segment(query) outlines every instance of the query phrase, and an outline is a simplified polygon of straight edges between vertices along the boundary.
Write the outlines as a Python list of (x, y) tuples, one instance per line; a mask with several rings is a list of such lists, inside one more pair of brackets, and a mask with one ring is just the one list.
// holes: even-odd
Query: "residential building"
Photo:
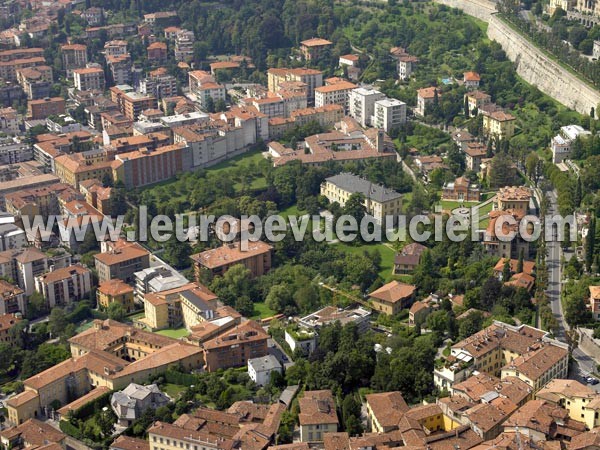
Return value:
[(353, 54), (345, 54), (347, 55), (342, 55), (339, 57), (339, 61), (338, 65), (339, 67), (348, 66), (356, 67), (360, 64), (360, 59), (359, 55)]
[(481, 79), (479, 74), (477, 72), (469, 71), (464, 73), (463, 78), (463, 82), (465, 87), (469, 90), (471, 90), (479, 88), (480, 83)]
[(300, 442), (314, 443), (318, 443), (323, 441), (324, 434), (338, 431), (339, 421), (337, 415), (335, 403), (331, 390), (321, 390), (319, 391), (305, 391), (303, 396), (298, 401), (300, 410), (299, 414), (300, 438)]
[(182, 142), (177, 144), (160, 147), (154, 150), (150, 150), (144, 149), (116, 155), (115, 160), (112, 166), (115, 177), (115, 181), (122, 181), (126, 188), (131, 189), (154, 184), (163, 181), (190, 170), (192, 166), (190, 148)]
[(226, 101), (226, 90), (224, 86), (218, 83), (210, 73), (200, 70), (188, 72), (189, 86), (190, 93), (194, 94), (197, 102), (202, 109), (206, 109), (210, 97), (214, 103), (218, 100)]
[(317, 341), (318, 335), (315, 328), (297, 325), (298, 324), (290, 324), (285, 330), (284, 337), (285, 341), (293, 352), (300, 351), (306, 355), (310, 355), (317, 347)]
[(326, 85), (314, 89), (315, 97), (315, 106), (320, 107), (325, 105), (334, 104), (342, 106), (345, 113), (349, 113), (349, 95), (352, 90), (358, 88), (355, 84), (344, 80), (329, 84), (326, 79)]
[(521, 216), (528, 214), (529, 210), (529, 205), (532, 198), (532, 193), (531, 189), (525, 186), (506, 186), (499, 189), (494, 202), (494, 209), (501, 211), (510, 211), (516, 213)]
[(21, 249), (5, 251), (0, 253), (0, 276), (6, 277), (15, 281), (18, 286), (22, 289), (27, 297), (33, 294), (35, 290), (35, 278), (47, 272), (50, 266), (49, 258), (42, 252), (34, 247), (26, 247)]
[(133, 121), (137, 120), (142, 111), (149, 109), (156, 109), (157, 101), (155, 97), (137, 93), (129, 84), (110, 87), (111, 99), (118, 107), (122, 114), (128, 119)]
[(522, 251), (526, 258), (529, 256), (530, 250), (529, 242), (521, 237), (517, 231), (520, 223), (524, 216), (522, 212), (508, 210), (492, 210), (489, 214), (489, 223), (483, 235), (483, 242), (484, 248), (489, 255), (498, 257), (517, 259)]
[(412, 74), (416, 69), (419, 60), (418, 58), (407, 53), (405, 49), (401, 47), (393, 47), (390, 51), (391, 57), (396, 60), (397, 66), (397, 71), (399, 80), (404, 81), (410, 78)]
[(384, 94), (374, 89), (359, 87), (349, 92), (349, 115), (355, 119), (362, 127), (366, 127), (370, 125), (375, 112), (375, 103), (380, 100), (384, 100), (386, 98)]
[(394, 128), (397, 128), (406, 123), (406, 115), (407, 107), (405, 103), (399, 100), (386, 98), (386, 99), (376, 101), (374, 105), (374, 113), (371, 121), (371, 125), (376, 128), (380, 128), (387, 132)]
[(36, 291), (43, 295), (51, 309), (56, 306), (65, 306), (77, 301), (83, 300), (91, 290), (91, 272), (83, 266), (79, 265), (72, 266), (53, 270), (45, 274), (35, 278)]
[(135, 301), (141, 304), (147, 295), (153, 293), (160, 293), (186, 285), (189, 283), (185, 277), (177, 271), (166, 264), (150, 267), (135, 273)]
[(479, 202), (481, 199), (481, 190), (479, 186), (468, 179), (464, 177), (459, 177), (453, 182), (449, 182), (445, 183), (442, 189), (442, 199), (445, 200), (472, 202)]
[(325, 39), (319, 38), (310, 38), (312, 39), (305, 40), (300, 43), (300, 49), (303, 56), (306, 61), (317, 61), (321, 59), (325, 58), (329, 55), (329, 51), (333, 43)]
[(176, 33), (175, 40), (175, 47), (174, 52), (175, 60), (179, 62), (182, 61), (190, 61), (193, 59), (194, 49), (194, 45), (195, 39), (194, 32), (189, 30), (181, 30)]
[(282, 365), (274, 355), (270, 354), (264, 357), (249, 359), (247, 363), (248, 367), (248, 374), (251, 380), (255, 382), (257, 385), (262, 386), (269, 384), (271, 377), (271, 373), (276, 372), (282, 375)]
[(422, 253), (427, 250), (427, 247), (418, 243), (411, 243), (404, 246), (400, 252), (395, 255), (394, 264), (393, 274), (411, 274), (416, 268), (419, 265)]
[(92, 150), (88, 152), (65, 154), (61, 154), (54, 159), (54, 165), (55, 173), (59, 178), (61, 182), (73, 186), (75, 189), (79, 189), (80, 183), (84, 181), (93, 180), (102, 180), (108, 177), (112, 179), (113, 175), (112, 167), (113, 161), (109, 160), (108, 156), (104, 151)]
[(129, 83), (131, 78), (131, 74), (132, 64), (131, 59), (129, 54), (123, 54), (125, 55), (113, 56), (106, 56), (107, 65), (112, 77), (112, 81), (117, 85), (124, 85)]
[[(519, 259), (512, 259), (500, 258), (495, 266), (493, 270), (495, 276), (501, 281), (509, 281), (507, 280), (502, 280), (504, 268), (507, 261), (510, 266), (511, 275), (518, 273), (517, 269), (519, 264)], [(523, 261), (522, 273), (529, 275), (534, 275), (535, 271), (536, 265), (534, 261)]]
[(456, 384), (468, 379), (474, 371), (485, 373), (489, 375), (498, 376), (503, 380), (508, 377), (518, 378), (527, 384), (534, 393), (554, 378), (565, 378), (568, 370), (568, 346), (549, 337), (547, 332), (526, 325), (512, 326), (496, 320), (491, 326), (452, 346), (450, 355), (434, 371), (434, 383), (440, 389), (451, 389)]
[(142, 385), (131, 383), (124, 390), (113, 393), (110, 400), (110, 405), (118, 420), (118, 424), (125, 427), (130, 426), (133, 422), (141, 417), (143, 413), (149, 409), (155, 410), (168, 404), (171, 400), (167, 395), (160, 391), (156, 384)]
[(388, 228), (393, 227), (396, 223), (397, 216), (402, 212), (402, 195), (381, 185), (375, 184), (364, 178), (348, 173), (341, 173), (325, 179), (321, 187), (320, 194), (326, 197), (331, 203), (337, 202), (342, 208), (353, 194), (361, 194), (364, 198), (363, 203), (365, 207), (367, 214), (373, 216), (378, 224), (384, 225)]
[(298, 323), (304, 327), (317, 330), (324, 326), (338, 322), (343, 326), (350, 323), (354, 323), (360, 332), (365, 332), (370, 326), (369, 321), (371, 312), (361, 307), (343, 309), (333, 306), (327, 306), (323, 308), (299, 319)]
[(487, 148), (483, 144), (476, 142), (471, 142), (466, 145), (464, 152), (467, 169), (473, 171), (477, 172), (481, 169), (481, 165), (483, 161), (487, 154)]
[(96, 291), (97, 302), (99, 307), (106, 309), (113, 303), (117, 303), (121, 305), (124, 311), (128, 313), (134, 311), (134, 291), (133, 287), (121, 280), (115, 278), (100, 283)]
[(17, 71), (17, 81), (21, 86), (30, 100), (37, 99), (42, 99), (50, 96), (53, 79), (53, 72), (51, 66), (38, 66), (34, 67), (24, 68)]
[(33, 120), (45, 119), (49, 116), (63, 114), (65, 113), (65, 100), (61, 97), (56, 97), (52, 98), (47, 98), (36, 100), (28, 100), (28, 108), (27, 117)]
[(194, 265), (195, 276), (198, 281), (201, 279), (201, 270), (209, 270), (214, 276), (218, 276), (222, 275), (231, 267), (238, 264), (243, 264), (250, 272), (252, 277), (258, 277), (267, 273), (271, 268), (272, 246), (261, 241), (254, 242), (243, 242), (248, 248), (242, 249), (242, 242), (225, 244), (218, 248), (212, 249), (196, 254), (190, 256)]
[(555, 164), (558, 164), (570, 158), (573, 144), (580, 137), (591, 136), (591, 132), (578, 125), (569, 125), (561, 127), (559, 134), (552, 138), (551, 143), (551, 148), (553, 157), (551, 161)]
[(102, 284), (113, 279), (118, 279), (130, 284), (135, 280), (135, 273), (150, 267), (150, 253), (139, 244), (135, 242), (127, 242), (124, 240), (119, 240), (115, 242), (110, 241), (102, 243), (102, 252), (94, 255), (95, 265), (98, 275), (99, 282)]
[(151, 450), (150, 444), (148, 440), (137, 438), (130, 437), (123, 434), (120, 434), (112, 443), (109, 448), (109, 450)]
[(74, 84), (75, 88), (81, 91), (99, 90), (103, 92), (105, 85), (105, 77), (104, 72), (101, 68), (93, 67), (75, 69), (72, 71)]
[(465, 96), (468, 106), (470, 114), (481, 114), (480, 109), (483, 107), (491, 104), (491, 96), (484, 92), (477, 90), (466, 92)]
[(419, 301), (415, 301), (409, 310), (409, 320), (408, 322), (409, 326), (421, 325), (425, 323), (426, 318), (432, 311), (431, 306), (427, 303)]
[(9, 223), (4, 223), (0, 222), (0, 253), (7, 250), (18, 249), (25, 247), (28, 243), (26, 234), (24, 230), (15, 225), (14, 220)]
[(104, 51), (105, 57), (114, 56), (122, 56), (128, 53), (127, 45), (127, 41), (123, 40), (113, 40), (111, 41), (107, 41), (104, 46)]
[(149, 72), (148, 76), (140, 81), (140, 92), (143, 94), (152, 96), (158, 99), (175, 96), (177, 95), (177, 82), (176, 78), (168, 74), (165, 69), (159, 69)]
[(416, 286), (399, 282), (400, 281), (392, 281), (369, 294), (369, 300), (375, 310), (388, 315), (394, 315), (398, 313), (403, 309), (408, 308), (412, 303), (416, 290)]
[(17, 313), (25, 313), (27, 304), (23, 290), (19, 287), (12, 284), (0, 278), (0, 317)]
[(4, 343), (11, 346), (14, 345), (19, 345), (15, 341), (16, 337), (18, 337), (18, 334), (14, 334), (10, 331), (22, 320), (22, 314), (15, 314), (9, 313), (0, 315), (0, 342)]
[(213, 339), (205, 342), (202, 345), (204, 352), (205, 370), (211, 372), (232, 367), (239, 367), (246, 366), (248, 359), (261, 358), (265, 357), (268, 353), (267, 341), (269, 336), (259, 324), (251, 319), (233, 328)]
[(104, 12), (103, 8), (95, 7), (90, 7), (81, 12), (81, 16), (90, 26), (94, 26), (101, 25), (104, 19)]
[(388, 433), (398, 429), (401, 420), (404, 415), (410, 408), (405, 401), (401, 393), (397, 391), (390, 392), (367, 394), (365, 397), (366, 402), (367, 420), (368, 427), (372, 433)]
[(438, 102), (441, 95), (440, 90), (436, 87), (429, 87), (417, 90), (417, 106), (414, 112), (417, 115), (423, 117), (425, 116), (428, 108)]
[[(16, 134), (20, 132), (19, 124), (20, 122), (17, 113), (15, 109), (11, 107), (5, 108), (0, 108), (0, 131), (7, 134)], [(10, 144), (11, 142), (2, 141), (0, 145)], [(16, 143), (13, 140), (12, 143)], [(21, 162), (19, 161), (13, 161), (16, 162)]]
[(482, 110), (483, 118), (483, 130), (486, 135), (492, 137), (496, 137), (501, 140), (505, 139), (509, 139), (515, 134), (516, 118), (511, 114), (501, 110), (497, 110), (490, 113)]
[(279, 84), (292, 81), (305, 83), (307, 87), (307, 101), (310, 106), (315, 100), (315, 89), (319, 87), (323, 86), (323, 74), (320, 70), (305, 68), (272, 68), (267, 71), (268, 79), (268, 90), (275, 93), (279, 92)]
[(600, 395), (591, 387), (572, 379), (554, 379), (536, 393), (536, 399), (545, 401), (565, 409), (571, 419), (585, 423), (586, 428), (590, 430), (597, 428), (600, 424), (600, 420), (598, 416), (600, 409)]
[(80, 69), (85, 68), (88, 62), (87, 51), (87, 46), (82, 44), (66, 44), (61, 46), (61, 51), (63, 63), (63, 68), (67, 73), (67, 77), (70, 77), (74, 69)]
[(149, 61), (153, 64), (157, 64), (159, 65), (165, 63), (167, 59), (167, 44), (163, 42), (158, 42), (158, 41), (150, 44), (147, 48), (147, 57)]
[[(30, 419), (17, 426), (8, 428), (0, 432), (0, 441), (4, 448), (18, 449), (31, 448), (42, 448), (54, 450), (66, 447), (65, 446), (66, 435), (49, 424), (35, 419)], [(51, 444), (57, 444), (55, 447)]]

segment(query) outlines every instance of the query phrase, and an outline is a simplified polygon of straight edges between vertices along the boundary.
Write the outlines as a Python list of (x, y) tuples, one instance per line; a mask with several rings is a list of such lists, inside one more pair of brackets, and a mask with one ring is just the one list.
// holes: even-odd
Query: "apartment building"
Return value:
[(27, 305), (24, 292), (21, 288), (10, 283), (0, 278), (0, 317), (4, 317), (6, 315), (13, 315), (19, 312), (23, 314), (26, 312), (26, 307)]
[(484, 92), (477, 90), (466, 92), (465, 97), (469, 110), (470, 115), (481, 113), (478, 111), (483, 107), (491, 104), (491, 96)]
[(17, 71), (17, 82), (21, 85), (29, 100), (45, 98), (50, 96), (53, 79), (53, 72), (51, 66), (35, 66), (37, 67), (24, 68)]
[(487, 147), (479, 142), (471, 142), (466, 144), (466, 146), (464, 150), (466, 166), (468, 170), (479, 172), (482, 163), (487, 154)]
[(388, 392), (365, 395), (367, 415), (367, 423), (371, 432), (376, 433), (387, 433), (398, 429), (400, 421), (409, 408), (402, 395), (398, 390), (392, 392)]
[(337, 416), (336, 407), (332, 392), (329, 390), (322, 390), (318, 391), (305, 391), (303, 395), (298, 402), (300, 410), (298, 417), (300, 428), (300, 441), (314, 444), (322, 442), (325, 434), (338, 431), (339, 424), (339, 420)]
[(501, 140), (509, 139), (515, 134), (516, 117), (509, 113), (501, 110), (497, 110), (490, 112), (484, 110), (482, 111), (483, 119), (483, 127), (484, 133), (488, 136), (497, 138)]
[(432, 105), (441, 97), (441, 93), (437, 87), (430, 87), (417, 90), (417, 106), (414, 112), (417, 115), (423, 117), (426, 115), (426, 111), (428, 107)]
[(362, 194), (364, 200), (364, 204), (367, 214), (373, 216), (378, 224), (388, 227), (392, 227), (396, 222), (396, 218), (402, 212), (402, 195), (381, 185), (375, 184), (364, 178), (348, 173), (341, 173), (325, 179), (321, 187), (320, 194), (326, 197), (331, 203), (337, 202), (342, 208), (353, 194)]
[(533, 195), (531, 189), (525, 186), (506, 186), (499, 189), (494, 202), (494, 209), (501, 211), (510, 211), (518, 214), (522, 216), (526, 215), (529, 211), (529, 205)]
[(592, 430), (600, 426), (600, 395), (591, 387), (572, 379), (554, 379), (536, 393), (536, 398), (566, 409), (570, 418), (584, 423), (587, 429)]
[(386, 98), (384, 94), (374, 89), (361, 87), (352, 90), (349, 94), (349, 115), (355, 119), (362, 127), (366, 127), (371, 124), (371, 120), (374, 115), (375, 109), (375, 103)]
[(135, 288), (134, 293), (136, 302), (142, 304), (146, 296), (153, 293), (162, 293), (189, 284), (189, 282), (184, 276), (174, 269), (167, 265), (163, 264), (145, 269), (135, 273)]
[(560, 128), (560, 132), (552, 138), (550, 146), (553, 154), (552, 162), (555, 164), (559, 164), (570, 157), (573, 143), (581, 136), (582, 137), (591, 136), (591, 132), (578, 125), (568, 125)]
[(548, 332), (525, 325), (512, 326), (496, 320), (491, 326), (452, 346), (450, 355), (445, 362), (434, 369), (434, 383), (440, 389), (450, 389), (456, 384), (469, 378), (474, 371), (500, 377), (502, 380), (508, 377), (518, 378), (524, 382), (535, 392), (554, 378), (565, 378), (568, 370), (568, 346), (549, 337)]
[(49, 270), (49, 258), (42, 252), (34, 247), (27, 247), (21, 249), (4, 251), (0, 253), (0, 275), (8, 278), (14, 280), (19, 287), (24, 291), (25, 296), (30, 296), (35, 290), (35, 278), (45, 273)]
[(333, 43), (325, 39), (319, 38), (310, 38), (312, 39), (305, 40), (300, 43), (300, 49), (303, 56), (306, 61), (317, 61), (329, 55), (329, 51)]
[(192, 166), (190, 149), (183, 143), (160, 147), (154, 150), (148, 150), (144, 149), (116, 155), (113, 167), (116, 181), (122, 181), (127, 188), (130, 189), (149, 185), (163, 181), (190, 170)]
[(172, 97), (177, 95), (177, 82), (176, 78), (168, 74), (165, 68), (160, 68), (148, 73), (148, 76), (140, 81), (140, 92), (143, 94), (152, 96), (158, 99), (161, 99), (167, 97)]
[(399, 100), (386, 98), (375, 102), (373, 118), (371, 120), (371, 124), (373, 127), (380, 128), (387, 132), (406, 123), (407, 104)]
[(132, 65), (131, 58), (129, 54), (123, 54), (125, 55), (111, 56), (106, 57), (107, 64), (111, 74), (113, 82), (117, 85), (122, 85), (130, 83)]
[(87, 46), (82, 44), (66, 44), (61, 46), (61, 51), (63, 63), (63, 68), (67, 73), (67, 77), (70, 77), (73, 72), (72, 70), (85, 68), (88, 62), (87, 51)]
[(101, 282), (96, 291), (97, 302), (100, 307), (106, 309), (113, 303), (119, 303), (123, 308), (123, 310), (129, 313), (134, 310), (134, 290), (132, 286), (117, 278)]
[(269, 336), (259, 324), (251, 319), (242, 323), (211, 340), (204, 342), (202, 345), (204, 352), (205, 370), (211, 372), (232, 367), (239, 367), (246, 366), (249, 359), (257, 358), (266, 356), (268, 353), (267, 341)]
[(128, 54), (127, 41), (123, 40), (112, 40), (106, 42), (104, 46), (104, 51), (105, 57), (114, 56), (120, 56)]
[(223, 246), (196, 254), (190, 256), (194, 265), (196, 280), (201, 280), (201, 270), (207, 270), (216, 276), (222, 275), (231, 267), (238, 264), (243, 264), (246, 268), (250, 270), (252, 277), (262, 276), (270, 270), (273, 246), (260, 241), (255, 242), (247, 242), (248, 249), (241, 250), (241, 243), (236, 243), (224, 244)]
[(416, 286), (395, 281), (392, 281), (369, 294), (369, 300), (375, 310), (388, 315), (393, 315), (398, 314), (401, 310), (409, 307), (413, 302), (416, 290)]
[(413, 72), (416, 70), (419, 59), (416, 57), (409, 54), (404, 48), (400, 47), (392, 47), (390, 50), (390, 54), (392, 58), (396, 61), (397, 71), (399, 80), (404, 81), (410, 78)]
[(38, 120), (45, 119), (49, 116), (63, 114), (65, 113), (65, 100), (61, 97), (55, 97), (53, 98), (47, 98), (36, 100), (29, 100), (27, 105), (28, 105), (27, 117), (33, 120)]
[(175, 60), (179, 62), (186, 61), (190, 62), (193, 58), (195, 37), (193, 31), (187, 30), (182, 29), (176, 33), (175, 40), (175, 45), (174, 52)]
[(135, 280), (135, 273), (150, 267), (150, 253), (139, 244), (135, 242), (128, 242), (121, 239), (115, 242), (106, 241), (102, 243), (102, 252), (94, 255), (95, 265), (98, 275), (99, 282), (103, 283), (114, 279), (118, 279), (130, 284)]
[(358, 87), (353, 83), (342, 80), (332, 83), (328, 83), (328, 79), (324, 81), (327, 83), (323, 86), (315, 88), (315, 107), (321, 107), (327, 105), (334, 104), (342, 106), (345, 114), (349, 112), (349, 93)]
[(128, 119), (133, 121), (137, 120), (140, 114), (145, 110), (152, 109), (156, 109), (157, 105), (157, 101), (155, 97), (148, 95), (137, 93), (130, 85), (118, 85), (110, 88), (112, 102), (118, 105), (120, 112)]
[(55, 173), (60, 179), (62, 183), (69, 184), (78, 190), (81, 182), (95, 179), (102, 180), (106, 177), (112, 178), (112, 167), (113, 161), (110, 161), (105, 153), (100, 152), (101, 159), (96, 161), (86, 158), (85, 151), (81, 153), (77, 153), (57, 156), (54, 160), (54, 165)]
[(163, 64), (167, 59), (167, 44), (163, 42), (152, 42), (147, 48), (147, 57), (149, 61), (154, 64)]
[(74, 85), (77, 90), (84, 91), (96, 90), (103, 91), (105, 86), (105, 77), (104, 72), (101, 68), (90, 67), (77, 69), (72, 70)]
[(77, 301), (83, 300), (91, 290), (91, 271), (82, 265), (74, 265), (69, 267), (57, 269), (35, 278), (36, 291), (43, 295), (51, 309), (56, 306), (65, 306)]
[(18, 249), (25, 247), (28, 243), (27, 238), (25, 231), (14, 224), (14, 219), (12, 219), (12, 223), (3, 223), (0, 220), (0, 253), (7, 250)]
[(307, 100), (309, 105), (314, 104), (315, 98), (315, 89), (319, 87), (323, 86), (323, 73), (320, 71), (315, 69), (301, 68), (272, 68), (267, 71), (268, 79), (268, 90), (275, 93), (279, 92), (279, 85), (282, 83), (293, 81), (305, 83), (307, 87)]
[(188, 72), (189, 86), (190, 92), (195, 96), (198, 104), (202, 109), (206, 109), (210, 97), (215, 102), (218, 100), (226, 101), (226, 91), (224, 86), (218, 83), (210, 73), (200, 70)]

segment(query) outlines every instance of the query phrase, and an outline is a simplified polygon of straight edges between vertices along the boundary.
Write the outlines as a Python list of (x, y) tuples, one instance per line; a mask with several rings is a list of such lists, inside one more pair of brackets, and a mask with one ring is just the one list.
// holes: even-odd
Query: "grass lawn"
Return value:
[(306, 213), (305, 211), (300, 211), (297, 206), (298, 205), (294, 204), (285, 209), (280, 212), (280, 215), (286, 219), (290, 216), (294, 216), (294, 215), (298, 217)]
[(333, 244), (350, 254), (358, 254), (362, 255), (365, 250), (373, 251), (373, 249), (377, 249), (381, 256), (381, 266), (379, 274), (386, 282), (392, 279), (392, 272), (396, 251), (384, 244), (374, 244), (352, 245), (340, 242), (340, 243)]
[(182, 337), (188, 336), (189, 334), (188, 330), (184, 327), (177, 329), (168, 329), (156, 331), (156, 333), (165, 336), (170, 337), (176, 339), (178, 339)]
[(250, 318), (255, 319), (261, 319), (265, 318), (270, 317), (277, 314), (277, 312), (272, 310), (263, 302), (258, 302), (260, 303), (254, 303), (254, 313), (252, 317)]
[(182, 392), (186, 389), (186, 386), (169, 383), (167, 383), (161, 387), (162, 391), (167, 394), (167, 395), (173, 399), (176, 399), (180, 394)]
[(479, 209), (479, 213), (480, 217), (490, 213), (490, 212), (493, 208), (493, 202), (490, 202), (490, 203), (480, 208)]
[(262, 161), (267, 161), (262, 155), (262, 151), (252, 151), (237, 156), (229, 160), (224, 161), (209, 168), (207, 168), (207, 171), (212, 172), (218, 172), (236, 167), (244, 168), (245, 167), (252, 163), (256, 164)]

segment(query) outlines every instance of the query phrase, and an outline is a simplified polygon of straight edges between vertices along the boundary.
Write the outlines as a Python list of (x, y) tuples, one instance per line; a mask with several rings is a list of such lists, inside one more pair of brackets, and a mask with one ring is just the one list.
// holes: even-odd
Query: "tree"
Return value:
[(524, 250), (523, 246), (520, 250), (518, 260), (516, 273), (521, 273), (523, 272), (524, 258)]
[(48, 330), (51, 334), (53, 338), (61, 336), (66, 327), (68, 323), (65, 312), (62, 308), (56, 307), (51, 310), (48, 322)]
[(596, 233), (596, 218), (593, 213), (589, 225), (589, 230), (586, 236), (585, 245), (585, 256), (586, 270), (590, 273), (594, 258), (595, 243)]
[(113, 320), (120, 321), (122, 321), (124, 317), (126, 312), (122, 304), (117, 302), (113, 302), (108, 306), (107, 311), (108, 317)]
[(210, 96), (208, 96), (206, 100), (206, 103), (204, 109), (209, 113), (214, 113), (215, 111), (215, 104), (214, 99)]
[(365, 198), (362, 193), (352, 193), (346, 202), (343, 208), (343, 214), (348, 215), (354, 217), (358, 225), (359, 225), (366, 213), (366, 209), (364, 205)]
[(513, 184), (514, 179), (514, 173), (513, 164), (509, 157), (504, 153), (498, 153), (492, 160), (489, 180), (490, 186), (494, 188)]

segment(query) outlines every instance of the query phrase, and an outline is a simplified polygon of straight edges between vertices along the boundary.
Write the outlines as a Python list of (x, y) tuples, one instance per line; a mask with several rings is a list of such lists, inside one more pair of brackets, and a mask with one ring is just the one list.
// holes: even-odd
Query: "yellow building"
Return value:
[[(80, 182), (94, 179), (103, 180), (105, 176), (113, 177), (113, 171), (111, 166), (112, 161), (105, 160), (101, 161), (97, 160), (87, 160), (79, 153), (74, 154), (64, 155), (57, 156), (54, 160), (55, 166), (55, 174), (60, 178), (61, 182), (66, 183), (78, 189)], [(106, 155), (101, 158), (104, 159)]]
[(117, 303), (121, 304), (126, 312), (130, 312), (134, 310), (134, 291), (132, 287), (119, 279), (112, 279), (100, 283), (96, 292), (98, 305), (106, 310), (112, 303)]
[(499, 110), (488, 113), (483, 113), (483, 127), (485, 135), (492, 137), (497, 137), (502, 140), (505, 139), (509, 139), (513, 136), (515, 131), (516, 119), (512, 114)]
[(331, 390), (320, 390), (318, 391), (305, 391), (303, 397), (299, 399), (300, 412), (298, 417), (300, 426), (300, 442), (316, 443), (322, 442), (324, 433), (338, 432), (339, 421), (337, 416), (335, 403)]
[(507, 187), (500, 188), (497, 194), (494, 206), (495, 209), (501, 211), (510, 211), (516, 213), (521, 217), (526, 215), (529, 209), (529, 205), (532, 194), (531, 190), (527, 187), (523, 186), (518, 187), (516, 186), (505, 186)]
[(590, 430), (600, 426), (600, 420), (599, 416), (600, 408), (600, 395), (591, 388), (575, 380), (567, 379), (555, 379), (550, 382), (535, 395), (537, 399), (550, 402), (567, 410), (571, 419), (585, 423), (586, 427)]
[[(402, 202), (401, 195), (395, 191), (371, 182), (364, 178), (348, 173), (340, 173), (340, 174), (327, 178), (321, 186), (320, 194), (328, 198), (330, 203), (337, 202), (342, 208), (350, 197), (354, 194), (358, 193), (363, 195), (364, 199), (363, 203), (368, 214), (374, 217), (377, 222), (388, 227), (392, 227), (396, 222), (396, 217), (402, 213)], [(391, 219), (389, 222), (385, 220), (388, 215)]]
[(436, 404), (426, 404), (424, 405), (420, 405), (412, 408), (408, 411), (406, 413), (407, 418), (418, 421), (421, 426), (430, 432), (439, 431), (445, 431), (445, 426), (444, 415), (440, 406)]
[(412, 302), (416, 290), (416, 286), (402, 283), (397, 281), (392, 281), (369, 294), (369, 298), (372, 305), (375, 310), (388, 315), (394, 315), (398, 313), (403, 309), (409, 307)]
[(398, 429), (398, 425), (400, 420), (409, 409), (399, 390), (393, 392), (389, 392), (365, 395), (366, 400), (367, 418), (368, 424), (372, 432), (377, 433), (386, 433)]

